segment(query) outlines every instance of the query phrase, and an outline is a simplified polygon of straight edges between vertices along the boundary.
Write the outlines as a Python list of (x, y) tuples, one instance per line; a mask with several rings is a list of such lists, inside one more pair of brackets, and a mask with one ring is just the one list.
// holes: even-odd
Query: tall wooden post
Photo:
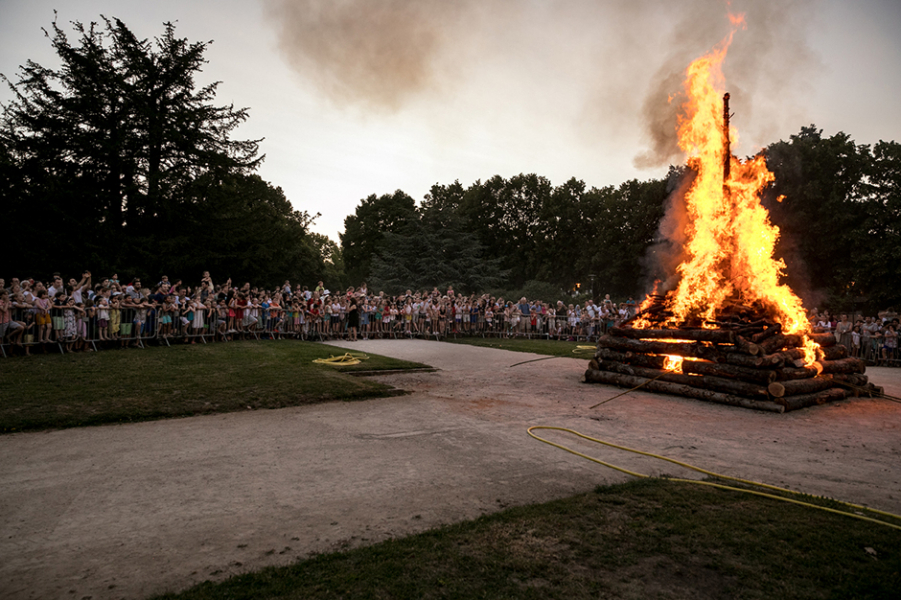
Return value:
[(725, 147), (723, 171), (724, 174), (723, 179), (724, 191), (730, 178), (731, 155), (730, 140), (730, 117), (729, 104), (730, 94), (726, 93), (723, 98), (724, 106), (723, 132), (725, 141), (724, 145)]

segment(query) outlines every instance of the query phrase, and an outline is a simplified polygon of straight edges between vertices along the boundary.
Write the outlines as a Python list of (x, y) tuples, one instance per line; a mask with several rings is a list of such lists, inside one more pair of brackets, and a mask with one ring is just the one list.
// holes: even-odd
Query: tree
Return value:
[[(120, 264), (136, 266), (141, 259), (158, 251), (155, 241), (174, 229), (185, 233), (184, 213), (197, 209), (196, 181), (215, 180), (251, 173), (262, 159), (256, 141), (235, 141), (229, 136), (247, 117), (247, 109), (212, 105), (218, 83), (198, 89), (193, 78), (202, 69), (207, 43), (195, 43), (176, 37), (173, 23), (165, 23), (163, 35), (151, 42), (139, 39), (118, 19), (103, 19), (103, 25), (72, 23), (79, 40), (74, 45), (55, 21), (47, 35), (62, 64), (54, 70), (28, 60), (15, 84), (5, 78), (16, 98), (3, 108), (0, 147), (21, 175), (21, 184), (3, 189), (3, 199), (23, 221), (22, 236), (15, 227), (6, 241), (14, 247), (33, 242), (25, 236), (35, 233), (26, 225), (39, 219), (41, 244), (30, 268), (77, 270), (86, 261), (100, 269), (114, 269)], [(212, 254), (203, 246), (193, 251)], [(195, 231), (186, 233), (191, 238), (203, 232)]]
[(451, 287), (463, 293), (483, 291), (501, 284), (506, 274), (500, 269), (500, 259), (488, 257), (477, 237), (470, 231), (466, 222), (455, 210), (453, 204), (436, 202), (427, 202), (424, 208), (418, 212), (419, 219), (410, 219), (400, 232), (387, 232), (382, 242), (381, 252), (373, 258), (372, 276), (373, 286), (390, 293), (400, 293), (404, 290), (414, 288)]
[(642, 273), (645, 254), (655, 239), (660, 221), (664, 214), (667, 189), (666, 180), (650, 180), (643, 182), (631, 180), (622, 184), (616, 189), (592, 190), (588, 203), (593, 207), (588, 210), (593, 228), (592, 242), (586, 251), (588, 258), (588, 272), (597, 276), (597, 285), (607, 293), (620, 297), (637, 296), (645, 283)]
[(521, 174), (506, 180), (497, 175), (484, 183), (477, 181), (465, 192), (460, 208), (461, 213), (486, 249), (489, 255), (501, 258), (504, 268), (509, 270), (511, 281), (516, 285), (521, 285), (526, 281), (534, 279), (541, 268), (538, 246), (541, 242), (541, 220), (542, 208), (551, 194), (552, 186), (549, 180), (534, 174), (525, 175)]
[(349, 285), (344, 266), (343, 254), (339, 245), (325, 235), (312, 232), (308, 235), (322, 262), (322, 271), (314, 277), (309, 278), (309, 282), (322, 280), (328, 289), (343, 289)]
[(901, 143), (880, 141), (873, 147), (872, 158), (863, 189), (863, 211), (865, 215), (862, 225), (853, 235), (854, 250), (852, 254), (855, 290), (866, 296), (870, 306), (877, 310), (901, 305)]
[(866, 232), (867, 211), (865, 178), (870, 171), (871, 155), (868, 146), (856, 145), (849, 135), (840, 132), (828, 138), (822, 136), (822, 131), (811, 125), (786, 141), (771, 144), (766, 150), (767, 165), (775, 176), (775, 182), (765, 196), (764, 204), (770, 211), (772, 221), (780, 227), (781, 235), (776, 251), (788, 264), (787, 283), (809, 302), (823, 291), (835, 301), (849, 305), (853, 297), (863, 293), (856, 288), (860, 269), (854, 266), (854, 256), (867, 251)]
[(407, 224), (417, 218), (416, 213), (415, 201), (401, 190), (397, 190), (392, 194), (377, 196), (373, 194), (361, 201), (354, 214), (345, 218), (345, 232), (340, 234), (342, 253), (348, 279), (355, 285), (365, 281), (370, 275), (374, 257), (381, 253), (381, 245), (386, 234), (402, 232)]

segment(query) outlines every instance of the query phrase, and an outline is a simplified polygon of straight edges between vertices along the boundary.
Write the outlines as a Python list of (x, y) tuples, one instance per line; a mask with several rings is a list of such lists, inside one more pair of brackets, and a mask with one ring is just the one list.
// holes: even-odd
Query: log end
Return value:
[(785, 385), (775, 381), (770, 383), (767, 387), (767, 389), (770, 395), (777, 398), (782, 398), (785, 394)]

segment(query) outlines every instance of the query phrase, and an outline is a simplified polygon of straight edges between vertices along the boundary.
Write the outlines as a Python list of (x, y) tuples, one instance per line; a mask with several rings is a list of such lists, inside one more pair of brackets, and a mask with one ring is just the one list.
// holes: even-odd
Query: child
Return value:
[(367, 298), (365, 296), (360, 299), (361, 303), (360, 322), (360, 326), (362, 337), (365, 341), (368, 339), (371, 308)]
[(121, 320), (121, 309), (119, 295), (114, 295), (110, 301), (110, 308), (109, 313), (110, 317), (109, 332), (109, 339), (114, 340), (118, 340), (119, 336)]
[(20, 347), (22, 347), (21, 339), (25, 329), (24, 322), (12, 319), (12, 313), (13, 303), (10, 301), (8, 292), (0, 287), (0, 342), (1, 344), (5, 335), (9, 334), (9, 343)]
[(167, 339), (170, 335), (173, 321), (173, 317), (176, 310), (174, 303), (174, 299), (172, 295), (167, 295), (159, 311), (160, 315), (159, 321), (161, 328), (160, 334), (163, 339)]
[(97, 340), (99, 327), (97, 317), (97, 310), (93, 299), (89, 298), (84, 301), (84, 307), (85, 311), (84, 318), (86, 326), (86, 343), (88, 336), (92, 344), (86, 347), (88, 351), (94, 351), (93, 342)]
[(99, 336), (100, 341), (108, 341), (108, 331), (110, 315), (110, 307), (109, 302), (106, 297), (100, 295), (97, 306), (97, 313)]
[(383, 318), (383, 303), (379, 302), (376, 308), (374, 316), (374, 326), (373, 333), (381, 339), (381, 326)]
[(72, 352), (73, 344), (77, 338), (77, 320), (75, 308), (75, 298), (69, 297), (63, 310), (63, 318), (64, 324), (63, 335), (66, 342), (66, 351)]
[(85, 339), (87, 335), (88, 318), (84, 302), (74, 302), (74, 310), (76, 321), (76, 336), (75, 351), (83, 351), (86, 347)]
[(192, 300), (188, 300), (188, 305), (190, 308), (191, 313), (189, 326), (191, 327), (190, 334), (193, 336), (191, 342), (192, 344), (196, 343), (196, 337), (200, 337), (203, 333), (203, 329), (205, 321), (204, 316), (205, 318), (206, 307), (200, 299), (199, 295)]
[(302, 293), (294, 297), (293, 311), (294, 319), (294, 334), (299, 339), (307, 339), (311, 329), (314, 325), (309, 313), (309, 303), (304, 297)]
[(412, 329), (413, 309), (412, 300), (408, 297), (405, 304), (403, 308), (404, 330), (407, 335), (411, 335)]
[(33, 304), (34, 310), (35, 321), (37, 328), (37, 343), (50, 343), (51, 324), (50, 309), (51, 304), (48, 298), (48, 293), (45, 289), (41, 289), (37, 294)]
[(228, 326), (230, 321), (234, 317), (230, 317), (231, 311), (228, 306), (226, 298), (219, 299), (218, 308), (219, 319), (218, 324), (218, 333), (221, 340), (230, 341)]

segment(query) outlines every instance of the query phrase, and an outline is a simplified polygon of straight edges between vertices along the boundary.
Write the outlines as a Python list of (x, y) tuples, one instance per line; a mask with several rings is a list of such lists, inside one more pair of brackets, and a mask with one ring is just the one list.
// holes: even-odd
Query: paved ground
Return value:
[[(779, 415), (636, 392), (592, 410), (588, 407), (622, 390), (578, 383), (586, 360), (559, 358), (511, 366), (538, 356), (430, 341), (360, 341), (349, 348), (428, 363), (442, 371), (384, 376), (386, 381), (414, 393), (394, 398), (181, 419), (138, 424), (0, 436), (0, 598), (139, 598), (322, 552), (408, 534), (521, 504), (565, 496), (626, 477), (530, 439), (526, 427), (539, 424), (564, 426), (630, 446), (673, 456), (714, 470), (901, 512), (901, 405), (884, 400), (861, 399)], [(680, 474), (679, 468), (566, 440), (569, 444), (613, 462), (647, 472)], [(871, 369), (869, 376), (893, 395), (901, 397), (901, 370)]]

